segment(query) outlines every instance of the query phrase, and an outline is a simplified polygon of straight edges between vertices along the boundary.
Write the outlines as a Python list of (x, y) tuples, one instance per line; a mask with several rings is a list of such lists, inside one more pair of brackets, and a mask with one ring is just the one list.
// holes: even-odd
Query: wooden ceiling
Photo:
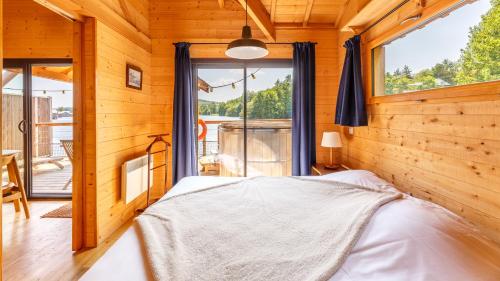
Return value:
[(275, 41), (275, 30), (278, 28), (287, 28), (291, 29), (300, 28), (337, 28), (343, 12), (348, 0), (212, 0), (218, 2), (221, 9), (226, 8), (230, 2), (236, 2), (244, 9), (248, 4), (248, 13), (250, 17), (269, 40)]
[[(33, 76), (40, 77), (57, 81), (66, 82), (73, 82), (73, 66), (36, 66), (32, 68), (32, 72)], [(22, 73), (20, 69), (12, 68), (2, 73), (2, 85), (4, 86), (12, 80), (19, 74)]]
[(334, 25), (339, 17), (346, 2), (346, 0), (260, 0), (269, 14), (272, 22), (280, 24), (301, 24), (304, 26), (318, 24), (329, 24)]
[[(220, 11), (234, 11), (234, 17), (226, 19), (230, 21), (240, 20), (244, 14), (245, 5), (248, 1), (248, 13), (250, 18), (269, 41), (276, 41), (276, 29), (317, 28), (338, 28), (341, 17), (349, 0), (34, 0), (50, 9), (67, 17), (81, 21), (85, 16), (94, 17), (110, 26), (145, 49), (151, 52), (151, 35), (150, 30), (155, 28), (154, 21), (149, 15), (150, 11), (156, 9), (158, 5), (191, 7), (194, 14), (202, 10), (206, 13), (206, 7), (212, 6)], [(370, 0), (350, 0), (356, 2), (366, 2)], [(214, 9), (212, 13), (217, 13)]]

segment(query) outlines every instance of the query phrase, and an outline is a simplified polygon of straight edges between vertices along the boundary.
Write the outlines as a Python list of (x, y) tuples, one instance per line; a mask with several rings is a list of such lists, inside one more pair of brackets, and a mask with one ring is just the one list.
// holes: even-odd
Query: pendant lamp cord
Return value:
[(248, 9), (247, 11), (248, 7), (248, 0), (245, 0), (245, 5), (246, 3), (245, 8), (246, 17), (245, 19), (246, 23), (244, 24), (248, 26)]

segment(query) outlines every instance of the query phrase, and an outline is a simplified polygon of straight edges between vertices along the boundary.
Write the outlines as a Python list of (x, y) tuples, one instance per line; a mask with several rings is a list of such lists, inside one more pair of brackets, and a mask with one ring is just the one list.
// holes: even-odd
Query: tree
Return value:
[(457, 73), (457, 63), (454, 62), (448, 59), (444, 59), (441, 63), (437, 63), (431, 70), (434, 77), (437, 78), (441, 79), (451, 85), (455, 85), (456, 84), (455, 79), (455, 77)]
[(461, 50), (461, 56), (459, 60), (459, 70), (456, 76), (456, 81), (460, 84), (467, 84), (471, 83), (496, 80), (500, 80), (500, 0), (491, 0), (492, 7), (482, 18), (481, 22), (477, 25), (471, 28), (469, 32), (469, 40), (465, 49)]
[[(256, 92), (250, 91), (248, 95), (247, 113), (249, 119), (266, 119), (291, 118), (292, 106), (292, 90), (291, 75), (287, 75), (283, 81), (277, 80), (272, 88)], [(229, 100), (225, 102), (215, 102), (199, 101), (199, 114), (204, 115), (209, 115), (216, 114), (220, 116), (241, 117), (243, 116), (243, 97)]]
[(409, 66), (408, 65), (404, 65), (402, 72), (402, 75), (407, 78), (410, 79), (412, 78), (412, 72)]

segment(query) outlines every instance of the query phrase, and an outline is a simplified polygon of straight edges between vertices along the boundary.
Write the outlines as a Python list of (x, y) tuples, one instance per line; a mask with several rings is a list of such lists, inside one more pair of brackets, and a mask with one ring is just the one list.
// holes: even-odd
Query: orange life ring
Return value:
[(207, 130), (207, 126), (206, 124), (202, 119), (198, 119), (198, 126), (199, 124), (202, 128), (202, 130), (198, 136), (198, 140), (200, 141), (204, 139), (206, 137), (208, 129)]

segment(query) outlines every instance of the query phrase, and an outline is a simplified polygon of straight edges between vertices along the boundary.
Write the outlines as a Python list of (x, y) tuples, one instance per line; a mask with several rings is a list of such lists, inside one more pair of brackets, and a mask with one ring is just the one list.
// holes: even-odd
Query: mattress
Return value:
[[(417, 281), (442, 280), (500, 280), (500, 250), (497, 245), (482, 236), (480, 232), (457, 216), (443, 208), (431, 203), (408, 196), (403, 199), (391, 202), (381, 207), (372, 218), (344, 264), (329, 281), (381, 280), (390, 281), (413, 280)], [(97, 281), (102, 280), (152, 280), (145, 257), (138, 228), (134, 223), (101, 258), (82, 276), (81, 280)], [(367, 171), (359, 170), (349, 170), (319, 177), (307, 177), (313, 179), (327, 179), (376, 188), (395, 190), (393, 186)], [(221, 177), (189, 177), (183, 179), (164, 196), (167, 197), (207, 187), (239, 180), (239, 178)]]

